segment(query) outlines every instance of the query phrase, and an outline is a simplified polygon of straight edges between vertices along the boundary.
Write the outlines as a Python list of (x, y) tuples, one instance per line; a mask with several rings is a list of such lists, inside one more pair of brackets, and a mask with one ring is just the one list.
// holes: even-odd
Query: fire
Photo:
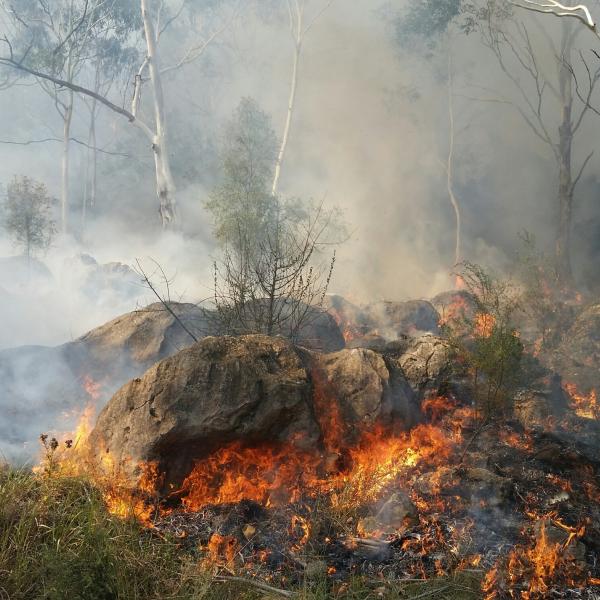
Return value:
[(479, 313), (475, 316), (474, 329), (474, 333), (476, 337), (486, 338), (491, 336), (493, 332), (495, 326), (496, 320), (494, 316), (488, 313)]
[(231, 536), (225, 536), (215, 533), (211, 537), (208, 543), (208, 553), (210, 562), (217, 565), (225, 563), (228, 567), (232, 565), (239, 550), (239, 544), (235, 538)]
[(533, 448), (533, 441), (531, 435), (526, 432), (520, 434), (514, 431), (506, 429), (501, 429), (499, 432), (499, 438), (501, 442), (509, 446), (516, 448), (525, 452), (531, 452)]
[(442, 314), (438, 323), (441, 328), (441, 326), (450, 325), (457, 321), (461, 321), (465, 319), (471, 310), (469, 304), (464, 296), (458, 294), (453, 297), (452, 302), (442, 310)]
[(233, 503), (245, 499), (253, 500), (267, 506), (278, 506), (299, 501), (304, 496), (313, 497), (320, 493), (333, 493), (332, 502), (358, 503), (377, 499), (383, 490), (400, 476), (423, 463), (430, 465), (441, 464), (451, 456), (454, 444), (442, 429), (431, 425), (419, 425), (410, 431), (392, 435), (379, 426), (364, 434), (356, 447), (339, 449), (340, 461), (349, 466), (334, 472), (326, 454), (301, 451), (289, 444), (277, 445), (262, 444), (256, 447), (245, 447), (236, 441), (196, 464), (182, 485), (183, 503), (187, 510), (195, 511), (208, 504)]
[(309, 521), (305, 518), (299, 515), (293, 515), (291, 520), (290, 529), (290, 533), (294, 536), (300, 538), (293, 548), (295, 550), (299, 550), (309, 541), (311, 530), (311, 526)]
[(571, 406), (577, 415), (580, 417), (588, 419), (600, 419), (600, 405), (597, 400), (596, 390), (592, 389), (587, 395), (579, 392), (575, 383), (565, 383), (564, 386), (570, 397), (571, 402)]
[(331, 306), (328, 310), (338, 326), (346, 343), (361, 337), (361, 333), (358, 327), (342, 312)]
[(101, 398), (101, 394), (102, 384), (93, 380), (91, 376), (85, 375), (83, 378), (83, 387), (86, 392), (95, 403)]
[(422, 408), (423, 412), (428, 418), (431, 423), (435, 423), (440, 421), (442, 417), (455, 408), (457, 403), (454, 399), (444, 396), (428, 396), (422, 403)]
[[(573, 543), (585, 533), (585, 527), (571, 527), (550, 515), (536, 521), (537, 534), (530, 544), (515, 546), (509, 553), (504, 570), (497, 564), (487, 572), (482, 583), (485, 600), (491, 600), (498, 597), (497, 592), (500, 588), (509, 592), (510, 597), (519, 597), (525, 600), (531, 600), (535, 598), (545, 598), (554, 581), (564, 581), (569, 585), (577, 586), (582, 577), (582, 571), (571, 551)], [(548, 532), (551, 528), (564, 531), (563, 539), (559, 540)], [(520, 595), (516, 596), (516, 589), (521, 589)], [(532, 518), (538, 519), (538, 515), (531, 513)]]

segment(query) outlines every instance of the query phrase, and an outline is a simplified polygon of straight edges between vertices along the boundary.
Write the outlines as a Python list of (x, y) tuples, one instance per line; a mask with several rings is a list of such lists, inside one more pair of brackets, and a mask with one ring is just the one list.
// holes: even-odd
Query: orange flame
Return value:
[(493, 332), (495, 326), (496, 320), (494, 316), (488, 313), (479, 313), (475, 316), (474, 331), (474, 335), (478, 337), (487, 338), (491, 336)]
[(587, 395), (579, 392), (575, 383), (565, 383), (564, 386), (570, 397), (571, 402), (571, 406), (577, 415), (580, 417), (588, 419), (600, 419), (600, 405), (597, 400), (596, 390), (592, 389)]
[(317, 452), (312, 453), (301, 451), (289, 444), (275, 445), (263, 444), (257, 447), (246, 447), (235, 441), (196, 464), (182, 486), (184, 506), (189, 510), (195, 511), (208, 504), (237, 502), (243, 499), (254, 500), (266, 506), (274, 506), (299, 501), (304, 494), (310, 497), (322, 492), (330, 493), (351, 490), (350, 497), (345, 497), (346, 502), (362, 503), (376, 499), (385, 487), (392, 483), (401, 475), (423, 463), (430, 465), (442, 464), (452, 453), (454, 446), (445, 431), (432, 425), (420, 425), (408, 432), (392, 435), (380, 427), (364, 433), (358, 445), (352, 448), (340, 448), (339, 452), (348, 466), (332, 474), (326, 457)]

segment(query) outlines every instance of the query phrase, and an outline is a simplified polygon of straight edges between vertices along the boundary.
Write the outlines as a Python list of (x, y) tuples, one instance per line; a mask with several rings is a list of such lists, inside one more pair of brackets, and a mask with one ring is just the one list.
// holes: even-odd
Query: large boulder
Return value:
[(204, 313), (195, 305), (173, 303), (169, 306), (177, 318), (157, 302), (143, 309), (122, 315), (75, 340), (56, 347), (26, 346), (0, 351), (0, 410), (11, 418), (0, 420), (0, 452), (11, 459), (30, 458), (38, 452), (36, 437), (43, 431), (68, 431), (72, 429), (87, 403), (93, 401), (99, 408), (127, 381), (142, 374), (153, 364), (195, 342), (182, 325), (199, 337), (206, 334), (208, 326)]
[(88, 254), (79, 254), (64, 260), (61, 276), (61, 281), (74, 289), (78, 289), (93, 302), (96, 306), (113, 304), (120, 301), (136, 301), (140, 295), (140, 275), (129, 266), (119, 262), (99, 263), (95, 258)]
[(446, 340), (430, 334), (426, 334), (421, 336), (407, 340), (397, 349), (391, 346), (392, 352), (388, 359), (390, 366), (400, 370), (419, 399), (423, 399), (426, 395), (447, 393), (453, 382), (453, 367), (451, 347)]
[(219, 446), (235, 440), (251, 443), (295, 440), (298, 445), (313, 446), (321, 434), (310, 410), (310, 380), (299, 351), (284, 339), (256, 335), (237, 337), (210, 337), (153, 366), (141, 378), (135, 379), (121, 388), (99, 415), (96, 426), (89, 439), (89, 446), (99, 464), (108, 459), (127, 480), (138, 476), (140, 463), (158, 461), (169, 482), (180, 481), (190, 470), (194, 459), (204, 457)]
[(289, 443), (303, 450), (319, 447), (335, 456), (337, 451), (355, 441), (354, 435), (379, 423), (391, 425), (399, 417), (405, 424), (418, 420), (419, 411), (412, 390), (399, 369), (388, 367), (387, 359), (373, 351), (358, 349), (326, 354), (315, 353), (294, 345), (282, 337), (249, 335), (237, 337), (209, 337), (150, 368), (145, 374), (122, 387), (104, 408), (89, 439), (88, 447), (94, 465), (108, 465), (127, 481), (133, 483), (142, 476), (144, 463), (157, 462), (166, 477), (164, 483), (178, 485), (190, 471), (193, 462), (232, 442), (253, 445), (264, 443)]
[(389, 339), (394, 339), (402, 335), (417, 335), (424, 332), (438, 333), (440, 316), (432, 304), (425, 300), (412, 300), (401, 302), (384, 301), (371, 304), (365, 308), (365, 313), (370, 323), (372, 329), (376, 329), (378, 333)]
[(360, 432), (362, 428), (355, 425), (371, 426), (376, 423), (389, 424), (395, 418), (400, 418), (406, 425), (412, 425), (418, 420), (419, 410), (413, 393), (405, 378), (395, 371), (390, 371), (382, 355), (371, 350), (361, 348), (344, 350), (332, 354), (320, 356), (313, 372), (315, 383), (325, 389), (325, 395), (332, 396), (331, 400), (337, 402), (341, 411), (344, 424), (348, 426), (347, 436)]
[(161, 303), (154, 303), (144, 308), (120, 316), (103, 325), (92, 330), (74, 341), (63, 346), (65, 356), (76, 372), (88, 374), (94, 378), (112, 379), (118, 388), (127, 380), (142, 373), (154, 363), (165, 358), (190, 345), (196, 340), (210, 334), (213, 326), (207, 313), (196, 305), (183, 303), (170, 303), (167, 308)]

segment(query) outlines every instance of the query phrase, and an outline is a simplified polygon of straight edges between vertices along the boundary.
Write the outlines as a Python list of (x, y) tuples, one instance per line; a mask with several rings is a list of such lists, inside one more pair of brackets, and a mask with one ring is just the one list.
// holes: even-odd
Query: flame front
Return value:
[(572, 383), (565, 383), (564, 386), (570, 397), (572, 408), (578, 416), (588, 419), (600, 419), (600, 405), (597, 400), (596, 390), (592, 389), (588, 394), (583, 394), (578, 391), (576, 384)]

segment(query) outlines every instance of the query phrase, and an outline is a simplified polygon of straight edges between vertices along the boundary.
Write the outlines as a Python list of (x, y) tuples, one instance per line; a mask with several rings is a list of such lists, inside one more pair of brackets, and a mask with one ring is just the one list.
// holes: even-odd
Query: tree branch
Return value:
[(131, 123), (136, 125), (142, 129), (152, 142), (154, 138), (154, 134), (146, 124), (141, 121), (133, 114), (122, 107), (115, 104), (103, 96), (91, 90), (76, 84), (33, 69), (25, 65), (20, 61), (15, 60), (10, 43), (6, 37), (2, 40), (9, 45), (10, 53), (10, 57), (0, 57), (0, 63), (15, 69), (29, 74), (44, 80), (49, 81), (59, 86), (64, 87), (73, 91), (93, 98), (111, 110), (127, 118)]
[[(0, 139), (0, 144), (15, 145), (20, 145), (24, 146), (41, 143), (50, 142), (64, 142), (63, 138), (49, 137), (44, 139), (23, 141), (4, 140)], [(83, 146), (89, 149), (108, 155), (129, 158), (130, 154), (109, 151), (98, 147), (92, 146), (81, 140), (72, 137), (68, 140)]]
[(597, 35), (596, 24), (587, 6), (581, 4), (574, 6), (566, 6), (560, 3), (556, 0), (521, 0), (521, 3), (510, 0), (508, 1), (516, 7), (536, 12), (551, 14), (558, 17), (571, 17), (575, 18), (583, 23)]

